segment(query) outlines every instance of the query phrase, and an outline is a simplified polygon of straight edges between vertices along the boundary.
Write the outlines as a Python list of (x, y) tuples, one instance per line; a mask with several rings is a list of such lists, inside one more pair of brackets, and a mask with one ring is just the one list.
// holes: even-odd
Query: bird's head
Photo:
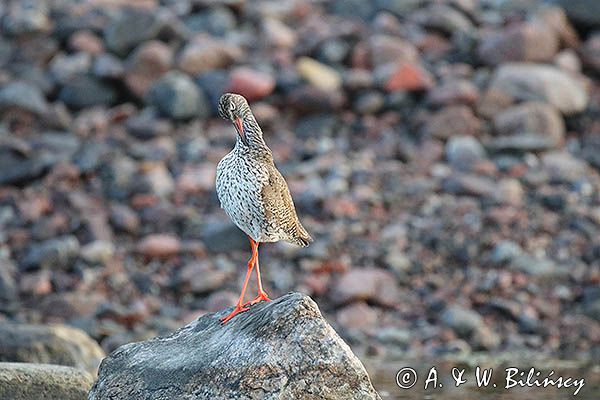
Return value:
[(225, 93), (220, 97), (218, 109), (220, 116), (224, 119), (231, 121), (235, 127), (239, 137), (246, 146), (249, 146), (248, 135), (244, 127), (244, 120), (251, 114), (248, 103), (244, 97), (238, 94), (230, 93)]

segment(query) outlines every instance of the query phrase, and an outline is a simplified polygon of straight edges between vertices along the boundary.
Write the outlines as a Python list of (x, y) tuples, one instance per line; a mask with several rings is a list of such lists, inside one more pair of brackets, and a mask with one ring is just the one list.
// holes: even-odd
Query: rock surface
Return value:
[(0, 363), (0, 399), (21, 400), (57, 400), (85, 400), (87, 392), (93, 383), (93, 378), (89, 373), (70, 367), (47, 364), (13, 363)]
[(225, 326), (218, 320), (232, 310), (205, 315), (170, 336), (122, 346), (106, 358), (100, 367), (99, 378), (90, 392), (89, 400), (125, 398), (163, 399), (184, 398), (207, 399), (211, 398), (262, 399), (266, 400), (287, 398), (300, 399), (316, 398), (337, 399), (379, 399), (362, 364), (323, 318), (317, 306), (309, 297), (296, 293), (291, 293), (269, 303), (260, 303), (247, 312), (236, 317)]
[(87, 371), (95, 376), (99, 364), (105, 354), (98, 344), (85, 333), (78, 329), (61, 325), (0, 324), (0, 361), (31, 363), (44, 363), (70, 366)]

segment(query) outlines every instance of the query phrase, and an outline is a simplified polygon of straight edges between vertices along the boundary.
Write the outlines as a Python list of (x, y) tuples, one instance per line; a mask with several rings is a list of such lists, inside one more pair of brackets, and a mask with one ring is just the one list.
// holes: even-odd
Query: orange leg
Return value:
[[(247, 271), (245, 279), (240, 296), (236, 305), (234, 309), (230, 314), (223, 318), (221, 318), (221, 322), (224, 324), (230, 320), (236, 315), (244, 312), (250, 310), (246, 305), (248, 304), (243, 304), (246, 289), (254, 266), (257, 260), (258, 253), (254, 251), (254, 245), (252, 245), (253, 250), (252, 255), (247, 265)], [(251, 239), (251, 244), (253, 242)]]
[(253, 252), (253, 258), (255, 258), (255, 263), (256, 273), (258, 284), (258, 296), (251, 301), (244, 304), (244, 305), (253, 305), (261, 301), (269, 301), (271, 300), (263, 289), (262, 286), (258, 256), (258, 251), (259, 243), (254, 241), (250, 239)]

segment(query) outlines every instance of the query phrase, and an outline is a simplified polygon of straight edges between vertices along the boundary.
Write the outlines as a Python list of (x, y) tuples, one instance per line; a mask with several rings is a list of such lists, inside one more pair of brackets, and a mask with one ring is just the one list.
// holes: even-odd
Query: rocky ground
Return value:
[(560, 1), (428, 0), (249, 1), (239, 0), (75, 0), (0, 2), (0, 322), (37, 324), (62, 323), (85, 330), (107, 353), (121, 344), (170, 332), (200, 315), (233, 305), (241, 285), (250, 246), (218, 206), (214, 188), (215, 164), (234, 145), (234, 129), (216, 116), (216, 102), (222, 91), (238, 91), (251, 100), (252, 107), (295, 198), (297, 210), (316, 242), (305, 250), (284, 244), (263, 246), (261, 258), (266, 289), (274, 298), (296, 289), (313, 297), (339, 332), (357, 350), (381, 358), (428, 357), (476, 352), (534, 351), (548, 356), (600, 360), (600, 3), (595, 0)]

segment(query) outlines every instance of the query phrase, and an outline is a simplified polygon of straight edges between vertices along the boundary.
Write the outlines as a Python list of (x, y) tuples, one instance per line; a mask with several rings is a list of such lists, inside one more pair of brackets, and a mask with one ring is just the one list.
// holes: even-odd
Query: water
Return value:
[[(578, 388), (574, 385), (568, 388), (545, 387), (513, 387), (506, 389), (506, 373), (512, 374), (514, 370), (505, 371), (509, 366), (500, 366), (493, 368), (492, 377), (487, 387), (477, 387), (474, 368), (458, 366), (456, 368), (465, 370), (462, 376), (467, 382), (456, 387), (452, 374), (453, 365), (443, 364), (418, 365), (407, 363), (395, 363), (384, 365), (375, 365), (366, 361), (366, 365), (374, 386), (384, 400), (435, 400), (439, 399), (448, 400), (565, 400), (569, 399), (588, 400), (600, 400), (600, 370), (599, 366), (586, 368), (566, 368), (556, 369), (551, 378), (556, 379), (561, 375), (565, 380), (568, 376), (578, 380), (583, 378), (585, 383), (575, 397), (574, 392)], [(409, 389), (402, 389), (396, 383), (396, 374), (404, 367), (411, 367), (416, 371), (418, 379), (415, 385)], [(543, 381), (553, 369), (546, 364), (535, 366), (534, 373), (541, 372), (537, 377), (537, 381)], [(511, 376), (509, 383), (513, 383), (515, 378), (526, 381), (527, 375), (531, 366), (525, 367), (520, 365), (518, 374)], [(430, 373), (432, 365), (436, 365), (437, 377), (437, 385), (441, 383), (442, 387), (433, 388), (435, 373)], [(423, 389), (429, 373), (431, 379), (428, 389)], [(405, 370), (408, 377), (412, 372)], [(456, 378), (460, 372), (455, 371)], [(525, 375), (519, 377), (521, 371)], [(497, 387), (492, 387), (495, 382)]]

